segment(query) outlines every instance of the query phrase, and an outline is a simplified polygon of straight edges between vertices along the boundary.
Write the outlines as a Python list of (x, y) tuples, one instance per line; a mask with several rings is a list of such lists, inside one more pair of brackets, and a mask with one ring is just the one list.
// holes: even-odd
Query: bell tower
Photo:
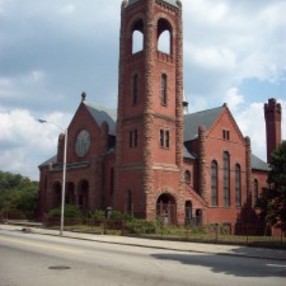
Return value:
[(159, 203), (172, 205), (172, 211), (169, 210), (169, 221), (175, 222), (183, 220), (182, 183), (183, 143), (183, 100), (182, 45), (182, 3), (178, 0), (123, 0), (121, 10), (120, 51), (119, 64), (119, 85), (116, 158), (116, 188), (114, 196), (114, 208), (131, 213), (139, 217), (155, 219), (159, 211)]

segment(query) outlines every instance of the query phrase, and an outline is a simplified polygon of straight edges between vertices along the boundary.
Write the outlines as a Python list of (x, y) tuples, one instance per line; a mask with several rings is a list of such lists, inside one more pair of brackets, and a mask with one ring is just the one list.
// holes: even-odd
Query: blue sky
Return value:
[[(86, 91), (88, 95), (87, 100), (95, 105), (116, 108), (117, 102), (120, 8), (121, 0), (104, 1), (94, 0), (52, 0), (48, 1), (28, 0), (0, 0), (0, 170), (19, 173), (37, 180), (39, 175), (37, 166), (44, 161), (55, 154), (59, 130), (53, 125), (42, 125), (37, 122), (37, 117), (56, 122), (63, 127), (67, 126), (80, 102), (81, 91)], [(286, 0), (261, 0), (257, 1), (241, 0), (182, 0), (184, 15), (184, 83), (185, 96), (190, 102), (189, 112), (220, 106), (227, 102), (243, 134), (252, 138), (252, 152), (265, 160), (265, 131), (263, 115), (263, 105), (269, 98), (274, 97), (283, 105), (283, 125), (282, 132), (284, 140), (286, 135), (285, 109), (286, 105), (286, 31)]]

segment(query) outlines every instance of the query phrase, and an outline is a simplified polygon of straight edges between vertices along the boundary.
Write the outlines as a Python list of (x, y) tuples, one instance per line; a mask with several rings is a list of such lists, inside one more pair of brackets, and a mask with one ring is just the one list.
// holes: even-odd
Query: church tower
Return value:
[(282, 141), (281, 128), (281, 122), (282, 114), (281, 105), (275, 101), (277, 100), (273, 98), (272, 98), (267, 101), (269, 102), (264, 105), (264, 111), (266, 127), (266, 134), (267, 156), (267, 162), (271, 164), (271, 155), (274, 150), (280, 145)]
[(119, 210), (132, 213), (136, 216), (154, 220), (158, 215), (168, 223), (183, 222), (182, 182), (183, 144), (183, 114), (182, 31), (182, 3), (178, 0), (123, 0), (121, 11), (120, 49), (119, 68), (119, 86), (117, 132), (116, 153), (116, 184), (114, 198), (114, 207)]

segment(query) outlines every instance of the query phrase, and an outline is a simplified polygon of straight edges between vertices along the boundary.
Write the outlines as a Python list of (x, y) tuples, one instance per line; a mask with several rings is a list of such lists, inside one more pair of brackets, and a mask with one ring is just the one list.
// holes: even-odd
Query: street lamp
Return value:
[(67, 157), (67, 148), (68, 134), (68, 130), (67, 128), (65, 129), (61, 127), (61, 126), (54, 122), (50, 122), (42, 119), (38, 119), (39, 122), (43, 124), (43, 123), (47, 123), (55, 125), (64, 132), (65, 137), (64, 138), (64, 150), (63, 167), (62, 184), (62, 188), (61, 207), (61, 211), (60, 230), (60, 236), (64, 235), (63, 234), (64, 226), (64, 217), (65, 199), (66, 181), (66, 169), (67, 161), (66, 163)]

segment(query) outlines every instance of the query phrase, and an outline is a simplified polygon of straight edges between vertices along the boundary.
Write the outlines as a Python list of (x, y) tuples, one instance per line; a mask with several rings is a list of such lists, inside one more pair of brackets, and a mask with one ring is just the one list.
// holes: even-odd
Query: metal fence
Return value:
[[(183, 241), (218, 243), (236, 244), (260, 246), (279, 247), (286, 248), (286, 233), (280, 229), (275, 236), (266, 231), (259, 226), (253, 225), (237, 225), (236, 230), (238, 234), (231, 234), (230, 228), (226, 225), (215, 224), (207, 226), (197, 226), (193, 225), (179, 226), (169, 226), (164, 224), (159, 221), (151, 222), (140, 220), (129, 221), (120, 219), (71, 219), (65, 218), (65, 230), (91, 233), (98, 234), (106, 234), (117, 235), (134, 236), (157, 239), (163, 239)], [(51, 228), (58, 228), (60, 224), (60, 218), (47, 218), (45, 222), (45, 226)]]

